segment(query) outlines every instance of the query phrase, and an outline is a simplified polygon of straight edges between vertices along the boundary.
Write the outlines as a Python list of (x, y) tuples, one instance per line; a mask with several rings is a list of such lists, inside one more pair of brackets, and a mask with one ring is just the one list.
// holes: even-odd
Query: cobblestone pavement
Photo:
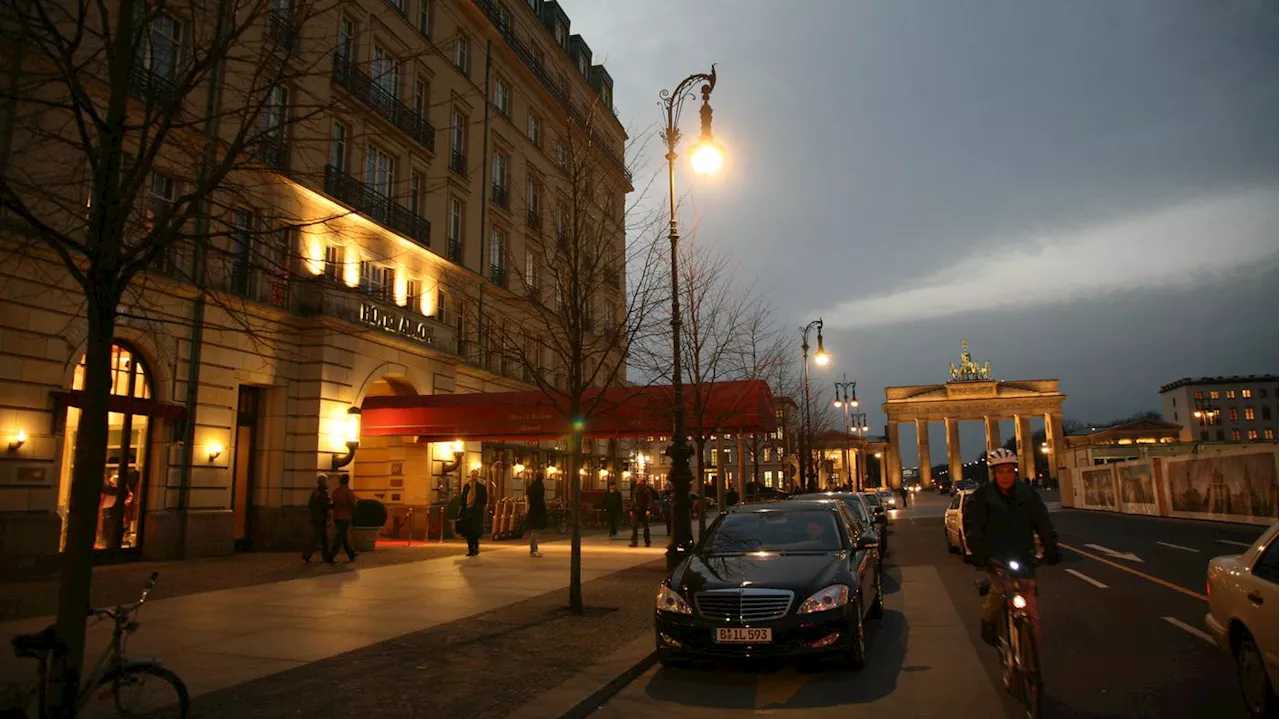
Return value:
[(191, 717), (277, 717), (292, 716), (365, 717), (373, 716), (473, 718), (503, 716), (652, 629), (653, 590), (665, 574), (664, 561), (655, 561), (584, 583), (585, 616), (575, 617), (567, 612), (567, 590), (554, 591), (490, 612), (383, 642), (196, 698)]

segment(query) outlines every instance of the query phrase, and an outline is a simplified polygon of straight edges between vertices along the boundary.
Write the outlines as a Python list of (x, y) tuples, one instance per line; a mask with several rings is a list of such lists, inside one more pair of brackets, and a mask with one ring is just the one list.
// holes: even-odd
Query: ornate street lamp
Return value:
[(804, 430), (801, 437), (801, 463), (802, 480), (806, 491), (812, 492), (817, 491), (816, 472), (812, 456), (811, 442), (812, 424), (808, 367), (809, 333), (816, 328), (817, 332), (818, 347), (814, 357), (815, 365), (826, 366), (830, 361), (830, 356), (824, 349), (822, 332), (823, 322), (820, 317), (799, 330), (802, 336), (804, 411)]
[(856, 381), (847, 381), (847, 375), (842, 375), (846, 381), (835, 381), (835, 398), (832, 404), (837, 408), (843, 410), (844, 422), (842, 426), (845, 439), (844, 461), (850, 487), (858, 489), (854, 471), (851, 460), (854, 455), (850, 446), (850, 441), (849, 437), (851, 430), (849, 423), (850, 414), (849, 409), (858, 407), (858, 401), (856, 395)]
[(684, 101), (695, 98), (692, 88), (701, 82), (701, 134), (692, 154), (693, 169), (700, 174), (714, 173), (721, 164), (722, 154), (711, 133), (712, 110), (708, 100), (717, 80), (714, 63), (709, 74), (694, 74), (685, 79), (672, 91), (662, 90), (659, 95), (666, 122), (662, 137), (667, 150), (670, 210), (669, 230), (672, 292), (671, 296), (673, 415), (673, 441), (666, 453), (672, 461), (669, 477), (673, 491), (671, 535), (667, 551), (667, 566), (672, 569), (693, 547), (690, 500), (689, 496), (692, 479), (690, 460), (692, 452), (685, 427), (681, 355), (681, 316), (679, 299), (678, 248), (679, 237), (676, 214), (675, 172), (676, 148), (681, 137), (678, 124)]

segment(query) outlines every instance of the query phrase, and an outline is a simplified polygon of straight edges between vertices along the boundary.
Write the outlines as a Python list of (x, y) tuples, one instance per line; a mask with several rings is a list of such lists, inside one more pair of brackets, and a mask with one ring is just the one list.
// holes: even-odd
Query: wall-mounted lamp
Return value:
[(522, 463), (516, 463), (512, 468), (515, 475), (522, 475), (525, 471), (525, 465)]
[(459, 468), (465, 452), (464, 446), (462, 440), (456, 440), (450, 443), (445, 443), (446, 451), (453, 456), (453, 461), (445, 461), (443, 465), (443, 473), (447, 474), (451, 473)]
[(601, 468), (598, 473), (601, 478), (606, 478), (609, 474), (609, 470), (605, 468)]
[(357, 407), (352, 407), (347, 410), (346, 425), (346, 438), (345, 444), (348, 452), (344, 455), (336, 452), (332, 454), (331, 470), (335, 471), (344, 467), (352, 462), (360, 442), (360, 432), (361, 410)]
[(224, 449), (223, 444), (215, 442), (208, 445), (208, 460), (211, 464), (223, 453)]
[(554, 465), (549, 465), (546, 469), (546, 474), (549, 476), (553, 476), (559, 472), (558, 468)]
[(8, 447), (8, 451), (12, 453), (16, 452), (21, 447), (25, 444), (27, 437), (25, 430), (19, 430), (14, 440), (9, 442)]

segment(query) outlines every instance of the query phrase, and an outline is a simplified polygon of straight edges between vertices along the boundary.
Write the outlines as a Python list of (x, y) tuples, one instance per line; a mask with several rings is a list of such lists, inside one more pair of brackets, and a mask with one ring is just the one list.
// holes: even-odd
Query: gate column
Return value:
[(945, 422), (948, 457), (948, 470), (949, 478), (952, 483), (960, 481), (963, 477), (963, 460), (959, 430), (959, 420), (952, 418), (946, 418)]
[(895, 489), (901, 488), (901, 465), (898, 423), (891, 420), (886, 423), (886, 462), (883, 468), (887, 472), (881, 476), (882, 486)]
[(985, 416), (984, 421), (986, 432), (986, 450), (988, 453), (1001, 446), (1002, 442), (1001, 437), (1000, 418), (997, 416)]
[(916, 423), (919, 467), (919, 476), (921, 487), (926, 488), (932, 486), (931, 465), (928, 428), (928, 421), (923, 419), (917, 419)]

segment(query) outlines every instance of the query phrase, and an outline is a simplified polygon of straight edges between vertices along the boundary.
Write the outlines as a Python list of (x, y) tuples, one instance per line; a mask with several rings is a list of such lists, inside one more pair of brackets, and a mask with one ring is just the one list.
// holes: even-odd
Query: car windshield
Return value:
[(880, 506), (880, 499), (877, 495), (873, 494), (867, 494), (863, 497), (873, 506)]
[(708, 536), (704, 551), (714, 554), (734, 554), (752, 552), (829, 552), (842, 550), (843, 542), (835, 517), (829, 510), (816, 509), (811, 511), (772, 511), (738, 512), (725, 515), (717, 524), (714, 532)]
[(842, 497), (841, 500), (855, 517), (864, 525), (870, 523), (870, 519), (867, 513), (866, 507), (855, 497)]

